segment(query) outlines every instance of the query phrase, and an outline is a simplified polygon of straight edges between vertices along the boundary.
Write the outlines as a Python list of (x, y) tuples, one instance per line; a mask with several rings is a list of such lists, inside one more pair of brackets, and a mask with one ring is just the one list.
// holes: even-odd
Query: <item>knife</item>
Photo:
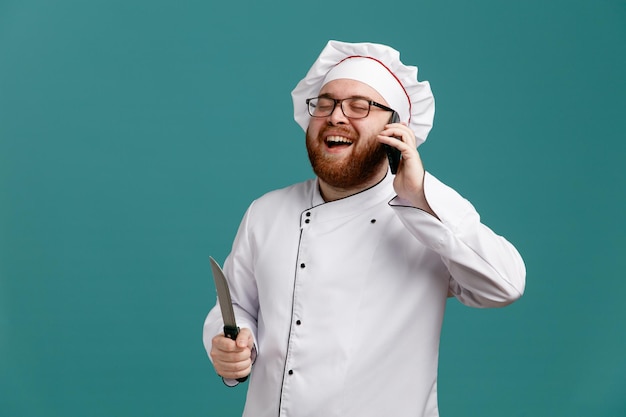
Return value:
[[(233, 309), (231, 296), (226, 278), (219, 264), (210, 256), (209, 257), (212, 271), (224, 324), (223, 330), (226, 337), (232, 340), (236, 340), (240, 330), (236, 323), (235, 315)], [(236, 379), (239, 382), (243, 382), (247, 380), (248, 376)]]

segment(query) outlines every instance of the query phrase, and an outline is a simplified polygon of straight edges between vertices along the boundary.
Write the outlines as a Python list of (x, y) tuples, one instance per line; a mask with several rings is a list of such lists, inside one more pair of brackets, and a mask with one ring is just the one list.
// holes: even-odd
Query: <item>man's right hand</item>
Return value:
[(236, 341), (229, 339), (223, 334), (218, 335), (213, 338), (210, 354), (216, 372), (222, 377), (226, 379), (237, 379), (245, 377), (250, 374), (252, 365), (252, 352), (254, 345), (254, 340), (250, 329), (246, 328), (240, 330)]

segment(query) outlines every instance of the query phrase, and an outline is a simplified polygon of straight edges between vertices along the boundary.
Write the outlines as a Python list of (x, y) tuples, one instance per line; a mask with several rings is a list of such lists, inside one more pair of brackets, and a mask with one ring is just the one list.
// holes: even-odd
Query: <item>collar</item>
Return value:
[(382, 202), (386, 203), (394, 197), (393, 181), (394, 177), (388, 171), (385, 177), (377, 184), (369, 188), (347, 197), (337, 200), (329, 202), (325, 202), (321, 195), (319, 187), (319, 179), (316, 179), (311, 195), (311, 209), (307, 211), (315, 211), (316, 216), (319, 216), (328, 220), (340, 217), (349, 216), (363, 211)]

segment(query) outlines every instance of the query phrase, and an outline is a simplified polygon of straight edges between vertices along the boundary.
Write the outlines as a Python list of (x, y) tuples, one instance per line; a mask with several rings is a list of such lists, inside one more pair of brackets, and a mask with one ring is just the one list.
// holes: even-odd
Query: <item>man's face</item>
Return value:
[[(375, 177), (387, 169), (386, 154), (383, 145), (379, 143), (376, 137), (389, 121), (391, 113), (374, 106), (371, 107), (369, 115), (365, 118), (359, 119), (350, 119), (345, 116), (338, 104), (331, 115), (324, 117), (311, 117), (306, 136), (306, 144), (311, 164), (315, 173), (321, 180), (334, 187), (346, 189), (357, 188), (369, 182)], [(381, 104), (388, 105), (379, 93), (368, 85), (358, 81), (346, 79), (337, 79), (325, 84), (318, 95), (340, 100), (352, 97), (360, 97), (375, 101)]]

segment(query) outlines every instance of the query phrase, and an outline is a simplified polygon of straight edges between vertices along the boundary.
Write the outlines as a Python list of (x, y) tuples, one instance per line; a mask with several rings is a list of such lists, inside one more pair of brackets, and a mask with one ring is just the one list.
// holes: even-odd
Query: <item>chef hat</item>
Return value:
[(428, 81), (417, 81), (417, 67), (404, 65), (400, 60), (399, 52), (392, 48), (384, 45), (371, 43), (348, 43), (330, 40), (308, 72), (291, 93), (294, 105), (294, 119), (306, 132), (310, 118), (305, 99), (316, 97), (323, 86), (330, 81), (342, 78), (360, 81), (375, 89), (400, 116), (400, 120), (407, 123), (416, 135), (418, 145), (424, 142), (433, 124), (434, 112), (434, 99)]

